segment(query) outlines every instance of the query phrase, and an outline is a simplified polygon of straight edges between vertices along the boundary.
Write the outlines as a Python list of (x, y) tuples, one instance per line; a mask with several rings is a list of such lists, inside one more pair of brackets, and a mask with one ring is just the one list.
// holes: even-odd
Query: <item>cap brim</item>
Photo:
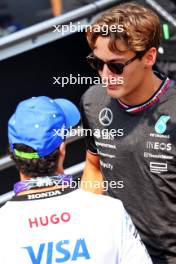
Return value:
[(80, 113), (76, 106), (73, 103), (66, 99), (55, 99), (54, 101), (57, 103), (64, 113), (66, 118), (66, 122), (67, 122), (66, 124), (67, 128), (73, 127), (77, 125), (80, 120)]

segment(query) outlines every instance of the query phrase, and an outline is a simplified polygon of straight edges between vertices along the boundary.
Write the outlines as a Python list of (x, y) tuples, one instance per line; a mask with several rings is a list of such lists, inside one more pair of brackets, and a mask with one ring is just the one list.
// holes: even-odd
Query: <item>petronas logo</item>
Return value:
[(171, 116), (163, 115), (162, 115), (156, 123), (155, 125), (155, 129), (156, 133), (161, 134), (162, 134), (166, 131), (167, 127), (167, 122), (169, 121), (170, 117)]

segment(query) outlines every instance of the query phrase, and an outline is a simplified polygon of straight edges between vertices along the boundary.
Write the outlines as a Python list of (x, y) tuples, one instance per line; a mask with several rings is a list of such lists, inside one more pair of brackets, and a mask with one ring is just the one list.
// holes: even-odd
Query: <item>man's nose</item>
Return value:
[(104, 64), (103, 68), (101, 72), (101, 77), (109, 77), (111, 75), (112, 77), (113, 74), (109, 68), (108, 68), (107, 64)]

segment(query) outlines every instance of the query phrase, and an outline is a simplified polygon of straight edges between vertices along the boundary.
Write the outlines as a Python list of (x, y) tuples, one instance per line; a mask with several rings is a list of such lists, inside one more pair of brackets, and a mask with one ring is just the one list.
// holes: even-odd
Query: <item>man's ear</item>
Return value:
[(59, 149), (60, 156), (65, 157), (65, 142), (63, 142), (63, 144), (62, 142), (60, 146)]
[(157, 49), (154, 47), (153, 47), (149, 49), (144, 56), (145, 61), (145, 65), (147, 68), (151, 68), (155, 63), (157, 55)]
[(59, 154), (58, 165), (56, 173), (64, 173), (64, 168), (63, 166), (65, 158), (65, 142), (63, 142), (60, 146), (58, 150), (59, 150)]

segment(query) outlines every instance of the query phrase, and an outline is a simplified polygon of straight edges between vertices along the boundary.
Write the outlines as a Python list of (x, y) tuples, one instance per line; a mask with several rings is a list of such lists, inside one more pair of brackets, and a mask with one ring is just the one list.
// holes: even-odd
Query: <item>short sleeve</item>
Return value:
[(97, 154), (97, 149), (95, 143), (94, 138), (92, 134), (94, 134), (91, 132), (93, 132), (90, 127), (86, 113), (84, 105), (84, 96), (82, 96), (80, 103), (80, 105), (81, 117), (84, 131), (85, 139), (86, 146), (87, 150), (94, 154)]

